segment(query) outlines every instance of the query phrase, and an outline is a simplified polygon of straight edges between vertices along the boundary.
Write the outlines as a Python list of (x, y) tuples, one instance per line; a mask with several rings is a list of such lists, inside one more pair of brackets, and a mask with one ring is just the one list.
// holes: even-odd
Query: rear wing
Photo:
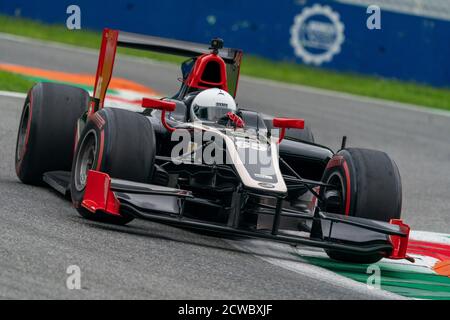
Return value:
[[(211, 52), (210, 48), (203, 44), (189, 42), (162, 38), (125, 32), (119, 32), (118, 30), (104, 29), (99, 57), (94, 90), (93, 102), (88, 112), (92, 113), (99, 108), (103, 107), (106, 94), (112, 75), (117, 46), (122, 47), (144, 50), (193, 58)], [(242, 51), (238, 49), (225, 48), (221, 48), (217, 54), (226, 62), (228, 89), (231, 95), (235, 96), (237, 91), (242, 55)]]
[[(119, 47), (125, 47), (162, 53), (188, 57), (193, 57), (209, 53), (211, 51), (209, 47), (203, 44), (169, 39), (150, 36), (124, 32), (120, 32), (118, 43)], [(242, 52), (242, 50), (229, 48), (220, 48), (218, 55), (227, 63), (234, 63), (237, 55)]]

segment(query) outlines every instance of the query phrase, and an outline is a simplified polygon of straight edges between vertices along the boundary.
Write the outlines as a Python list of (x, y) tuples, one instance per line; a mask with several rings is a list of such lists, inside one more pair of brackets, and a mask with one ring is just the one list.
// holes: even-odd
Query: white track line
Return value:
[(18, 92), (4, 91), (0, 91), (0, 96), (7, 97), (16, 98), (20, 98), (22, 99), (26, 98), (27, 94)]
[(320, 267), (311, 264), (296, 255), (294, 250), (291, 246), (283, 244), (261, 240), (227, 240), (227, 242), (239, 249), (249, 252), (258, 258), (281, 268), (300, 274), (305, 277), (316, 280), (319, 282), (326, 283), (332, 286), (342, 288), (357, 293), (362, 293), (364, 297), (371, 296), (374, 298), (385, 299), (406, 300), (407, 298), (401, 296), (384, 290), (372, 289), (366, 285)]

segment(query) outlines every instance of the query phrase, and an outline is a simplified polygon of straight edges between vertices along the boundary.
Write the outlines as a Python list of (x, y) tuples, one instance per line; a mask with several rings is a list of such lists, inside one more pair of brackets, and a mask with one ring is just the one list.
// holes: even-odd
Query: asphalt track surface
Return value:
[[(313, 276), (284, 269), (267, 261), (278, 255), (274, 251), (262, 257), (239, 248), (222, 239), (150, 222), (134, 221), (124, 228), (86, 221), (77, 215), (70, 203), (49, 189), (23, 185), (16, 178), (13, 161), (18, 122), (23, 99), (0, 97), (0, 298), (76, 298), (91, 299), (140, 298), (259, 299), (374, 299), (390, 297), (384, 293), (321, 280)], [(450, 224), (450, 201), (448, 197), (450, 181), (450, 117), (368, 100), (319, 92), (313, 90), (244, 78), (240, 84), (237, 101), (240, 105), (276, 115), (303, 117), (312, 126), (317, 142), (338, 149), (342, 135), (347, 135), (350, 146), (380, 149), (389, 153), (397, 163), (402, 174), (404, 194), (403, 217), (414, 229), (448, 233)], [(95, 73), (97, 53), (78, 49), (65, 49), (37, 43), (32, 44), (3, 39), (0, 43), (0, 62), (17, 64), (77, 73)], [(115, 75), (130, 79), (167, 93), (175, 92), (177, 88), (178, 67), (120, 57), (115, 69)], [(82, 272), (82, 290), (67, 290), (66, 285), (66, 270), (69, 265), (79, 265)]]

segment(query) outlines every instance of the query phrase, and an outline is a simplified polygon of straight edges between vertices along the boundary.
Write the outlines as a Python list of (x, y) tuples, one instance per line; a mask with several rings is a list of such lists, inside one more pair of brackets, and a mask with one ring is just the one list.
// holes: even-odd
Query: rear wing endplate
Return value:
[(102, 37), (102, 40), (96, 76), (94, 88), (94, 92), (93, 96), (94, 100), (89, 109), (89, 115), (96, 111), (96, 108), (102, 108), (104, 104), (104, 101), (109, 84), (112, 76), (114, 63), (117, 47), (117, 43), (119, 31), (108, 29), (104, 29)]

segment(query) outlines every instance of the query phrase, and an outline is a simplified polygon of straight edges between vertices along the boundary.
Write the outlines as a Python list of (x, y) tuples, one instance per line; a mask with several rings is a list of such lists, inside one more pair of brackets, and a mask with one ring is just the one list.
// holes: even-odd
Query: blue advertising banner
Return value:
[[(67, 7), (75, 3), (81, 9), (81, 28), (98, 29), (109, 27), (129, 31), (184, 40), (208, 43), (212, 37), (224, 38), (226, 46), (242, 48), (245, 52), (275, 60), (290, 61), (341, 71), (355, 72), (423, 83), (439, 86), (450, 86), (450, 40), (450, 3), (440, 0), (384, 0), (380, 1), (350, 0), (327, 1), (323, 0), (247, 1), (236, 0), (196, 1), (177, 1), (119, 0), (106, 2), (82, 0), (59, 1), (45, 0), (10, 0), (0, 2), (0, 13), (36, 19), (50, 23), (65, 23), (70, 14), (66, 13)], [(368, 29), (367, 20), (372, 16), (366, 10), (372, 2), (381, 8), (380, 29)], [(429, 4), (439, 4), (438, 8)]]

